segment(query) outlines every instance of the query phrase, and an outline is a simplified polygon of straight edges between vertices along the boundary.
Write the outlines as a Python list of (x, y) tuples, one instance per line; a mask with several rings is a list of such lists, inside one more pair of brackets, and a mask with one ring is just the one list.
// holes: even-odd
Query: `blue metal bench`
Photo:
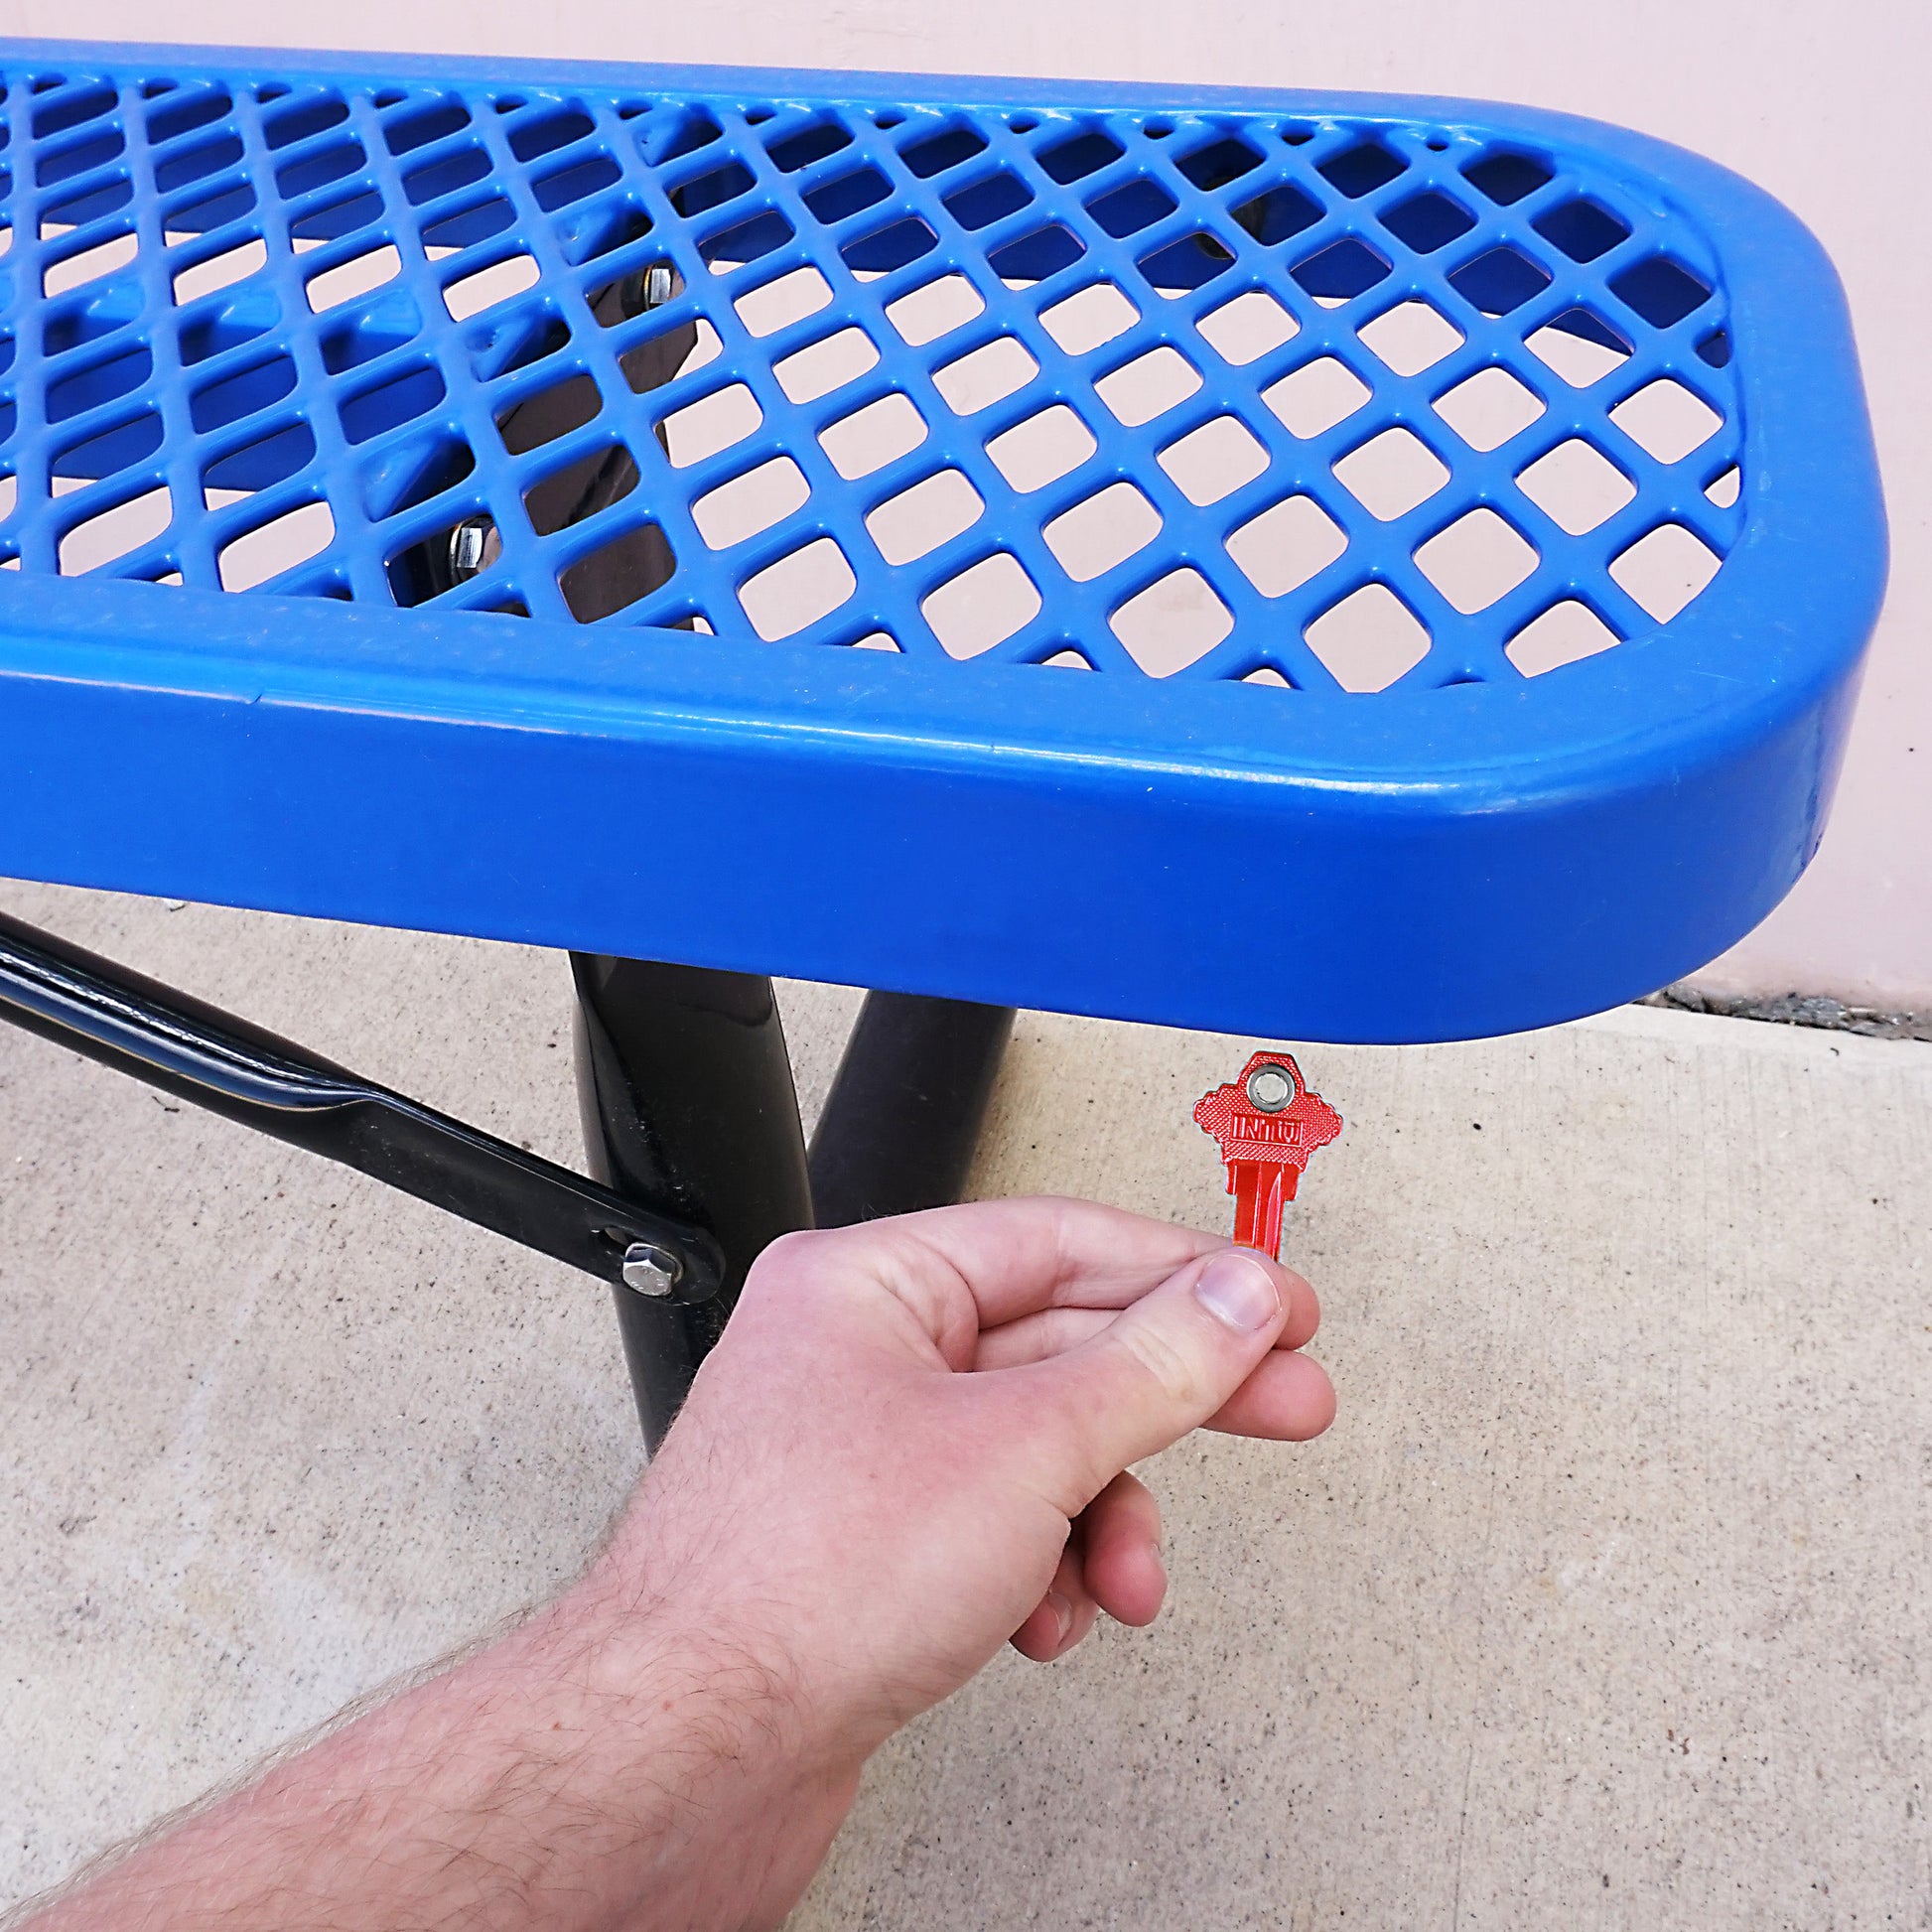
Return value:
[(1465, 102), (884, 75), (502, 64), (0, 43), (0, 873), (719, 968), (1306, 1039), (1440, 1040), (1552, 1023), (1644, 994), (1721, 952), (1776, 904), (1816, 848), (1883, 577), (1882, 511), (1847, 317), (1828, 261), (1793, 216), (1733, 175), (1681, 150), (1590, 122)]

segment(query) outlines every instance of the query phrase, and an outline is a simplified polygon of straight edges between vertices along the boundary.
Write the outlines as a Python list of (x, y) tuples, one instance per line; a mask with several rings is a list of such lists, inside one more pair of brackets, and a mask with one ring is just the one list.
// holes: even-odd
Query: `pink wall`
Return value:
[(1932, 1011), (1932, 561), (1926, 538), (1932, 503), (1931, 249), (1923, 201), (1921, 144), (1932, 56), (1932, 10), (1921, 0), (1866, 0), (1837, 9), (1791, 0), (1397, 0), (1261, 5), (1242, 0), (826, 0), (817, 8), (692, 0), (647, 8), (609, 0), (513, 5), (510, 0), (336, 0), (328, 8), (207, 0), (8, 0), (0, 32), (587, 57), (1005, 72), (1432, 92), (1516, 99), (1602, 117), (1676, 140), (1729, 164), (1778, 195), (1816, 229), (1840, 265), (1856, 314), (1890, 503), (1894, 552), (1890, 600), (1877, 636), (1837, 815), (1819, 860), (1784, 907), (1698, 979), (1713, 990), (1771, 994), (1795, 990)]

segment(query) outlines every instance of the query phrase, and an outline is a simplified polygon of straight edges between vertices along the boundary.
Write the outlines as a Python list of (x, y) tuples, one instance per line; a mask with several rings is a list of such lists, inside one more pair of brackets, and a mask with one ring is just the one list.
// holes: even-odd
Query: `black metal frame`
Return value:
[(593, 1179), (576, 1174), (327, 1061), (260, 1028), (0, 914), (0, 1018), (209, 1110), (345, 1165), (611, 1283), (641, 1425), (654, 1449), (724, 1326), (753, 1261), (778, 1235), (818, 1223), (834, 1226), (953, 1200), (964, 1181), (1014, 1017), (1013, 1010), (892, 994), (870, 994), (849, 1043), (807, 1159), (776, 998), (768, 978), (576, 953), (578, 1091)]

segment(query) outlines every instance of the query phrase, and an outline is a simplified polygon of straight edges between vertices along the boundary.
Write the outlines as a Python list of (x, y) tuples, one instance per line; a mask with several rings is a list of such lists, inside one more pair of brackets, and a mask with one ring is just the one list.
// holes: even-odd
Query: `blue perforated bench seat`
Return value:
[(1763, 193), (1694, 155), (1594, 123), (1466, 102), (889, 75), (564, 66), (0, 42), (0, 873), (186, 897), (1267, 1035), (1397, 1040), (1478, 1035), (1595, 1011), (1683, 975), (1745, 933), (1793, 884), (1819, 838), (1883, 576), (1882, 513), (1845, 305), (1818, 244)]

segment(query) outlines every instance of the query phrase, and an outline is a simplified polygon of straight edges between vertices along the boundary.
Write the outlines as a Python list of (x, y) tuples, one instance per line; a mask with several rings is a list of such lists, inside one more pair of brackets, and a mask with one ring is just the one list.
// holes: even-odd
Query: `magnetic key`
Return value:
[(1236, 1200), (1234, 1242), (1279, 1258), (1284, 1204), (1295, 1197), (1297, 1185), (1313, 1152), (1337, 1139), (1344, 1127), (1340, 1114), (1307, 1086), (1292, 1054), (1265, 1050), (1253, 1054), (1236, 1082), (1219, 1086), (1201, 1097), (1193, 1109), (1193, 1121), (1217, 1142), (1225, 1166), (1227, 1190)]

